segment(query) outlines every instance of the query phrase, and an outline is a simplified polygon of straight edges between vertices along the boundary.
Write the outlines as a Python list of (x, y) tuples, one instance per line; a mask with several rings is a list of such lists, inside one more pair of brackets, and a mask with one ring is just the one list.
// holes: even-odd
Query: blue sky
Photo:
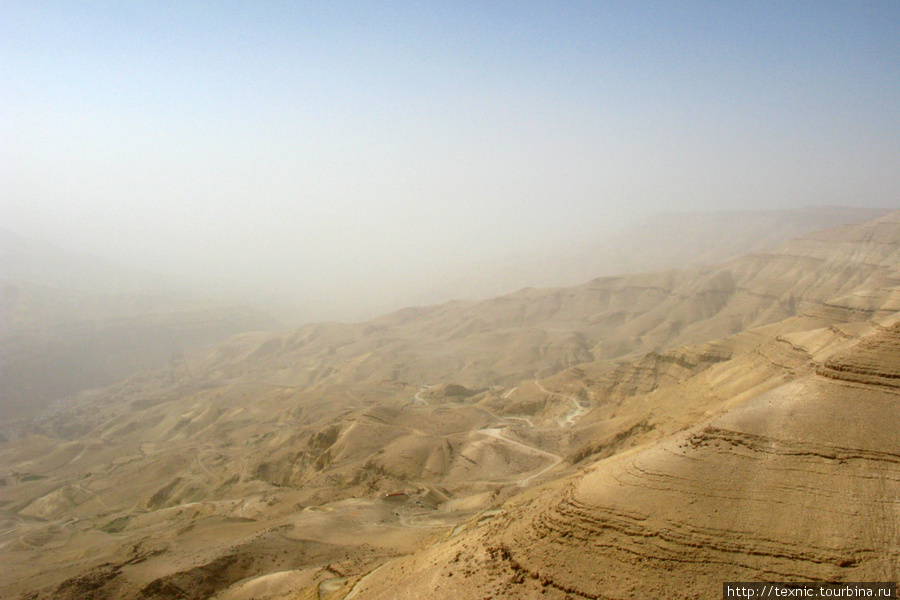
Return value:
[(900, 179), (900, 2), (880, 2), (236, 2), (1, 2), (0, 7), (0, 188), (0, 221), (13, 231), (173, 273), (292, 282), (311, 295), (365, 294), (366, 285), (401, 286), (431, 269), (525, 249), (550, 247), (594, 236), (659, 211), (795, 207), (817, 203), (897, 207)]

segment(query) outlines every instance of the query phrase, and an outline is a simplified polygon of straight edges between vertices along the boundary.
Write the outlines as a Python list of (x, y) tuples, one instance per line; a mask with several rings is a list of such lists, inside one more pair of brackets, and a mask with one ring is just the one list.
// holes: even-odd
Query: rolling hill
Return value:
[(162, 368), (81, 395), (60, 410), (5, 429), (0, 454), (0, 556), (14, 576), (0, 576), (0, 595), (27, 598), (268, 598), (420, 598), (424, 589), (434, 598), (719, 598), (723, 580), (895, 580), (899, 573), (900, 446), (896, 442), (900, 349), (900, 212), (868, 222), (807, 234), (776, 248), (710, 267), (600, 278), (572, 288), (528, 289), (494, 299), (407, 309), (361, 324), (316, 323), (285, 333), (244, 333)]

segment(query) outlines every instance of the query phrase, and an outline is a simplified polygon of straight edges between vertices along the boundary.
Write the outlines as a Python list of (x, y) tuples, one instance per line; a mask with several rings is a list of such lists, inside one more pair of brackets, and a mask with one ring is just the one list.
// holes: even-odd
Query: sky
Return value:
[(436, 282), (443, 269), (598, 237), (657, 212), (787, 208), (821, 204), (900, 207), (900, 2), (829, 1), (414, 2), (106, 2), (0, 1), (0, 227), (194, 282), (203, 289), (253, 289), (308, 309), (309, 318), (365, 315), (367, 306), (385, 306), (399, 292)]

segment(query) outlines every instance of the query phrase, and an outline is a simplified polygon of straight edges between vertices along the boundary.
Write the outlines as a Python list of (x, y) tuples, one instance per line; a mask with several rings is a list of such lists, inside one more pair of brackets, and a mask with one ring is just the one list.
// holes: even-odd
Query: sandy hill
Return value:
[[(358, 598), (414, 598), (424, 586), (437, 598), (633, 598), (641, 597), (718, 598), (723, 581), (895, 581), (900, 572), (900, 531), (896, 507), (900, 496), (900, 448), (895, 433), (900, 414), (897, 365), (900, 354), (900, 314), (884, 321), (804, 331), (774, 338), (751, 353), (723, 362), (665, 391), (689, 410), (701, 402), (706, 417), (655, 442), (592, 464), (580, 473), (514, 499), (489, 521), (474, 523), (432, 547), (403, 560), (391, 561), (358, 585)], [(649, 403), (650, 424), (667, 421), (672, 407), (662, 401)], [(619, 400), (619, 411), (638, 401), (663, 400), (652, 395)]]
[(284, 385), (302, 386), (388, 380), (415, 382), (451, 381), (473, 388), (485, 385), (509, 385), (526, 378), (544, 377), (581, 363), (647, 353), (730, 335), (751, 327), (776, 322), (851, 292), (900, 285), (900, 212), (873, 221), (810, 234), (774, 249), (705, 269), (598, 278), (586, 284), (569, 288), (529, 289), (479, 302), (456, 301), (438, 305), (405, 309), (363, 324), (313, 324), (254, 343), (213, 352), (194, 361), (192, 374), (215, 371), (230, 378), (260, 372)]
[[(245, 333), (160, 371), (143, 373), (102, 390), (84, 393), (66, 409), (3, 431), (8, 440), (0, 444), (0, 558), (14, 576), (0, 574), (0, 596), (17, 598), (189, 598), (193, 599), (414, 598), (530, 598), (720, 597), (722, 580), (896, 579), (900, 449), (896, 442), (900, 317), (900, 213), (863, 224), (804, 236), (779, 248), (706, 269), (604, 278), (574, 288), (527, 290), (494, 300), (409, 309), (360, 325), (316, 324), (283, 334)], [(582, 353), (561, 359), (575, 345)]]
[(682, 212), (658, 214), (637, 221), (618, 231), (566, 248), (520, 253), (503, 260), (485, 261), (468, 266), (462, 274), (447, 273), (445, 283), (419, 295), (414, 304), (431, 304), (448, 298), (477, 299), (499, 296), (524, 287), (552, 287), (577, 285), (599, 276), (612, 276), (675, 269), (694, 269), (714, 265), (752, 253), (767, 251), (802, 235), (843, 225), (866, 222), (888, 214), (891, 210), (828, 206), (812, 206), (796, 209), (740, 211)]

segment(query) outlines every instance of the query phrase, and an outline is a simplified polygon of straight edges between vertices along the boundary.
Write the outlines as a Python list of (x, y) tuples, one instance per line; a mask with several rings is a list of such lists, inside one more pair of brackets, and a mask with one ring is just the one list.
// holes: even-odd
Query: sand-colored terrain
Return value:
[(805, 236), (780, 248), (708, 269), (599, 279), (575, 288), (529, 290), (488, 301), (409, 309), (361, 325), (317, 324), (282, 334), (247, 333), (172, 365), (81, 396), (59, 412), (3, 429), (0, 462), (0, 596), (16, 598), (271, 598), (718, 598), (723, 580), (896, 580), (900, 572), (900, 449), (896, 436), (900, 407), (900, 213), (868, 223)]
[[(900, 354), (897, 325), (872, 332), (826, 361), (846, 365), (846, 377), (818, 374), (803, 360), (783, 374), (789, 381), (659, 441), (593, 464), (582, 472), (507, 503), (504, 513), (408, 558), (391, 562), (364, 583), (359, 598), (415, 598), (423, 585), (434, 591), (433, 597), (718, 598), (723, 581), (895, 581), (900, 573), (900, 450), (895, 429), (900, 420), (900, 392), (895, 381), (861, 384), (855, 374), (865, 370), (875, 346), (891, 365)], [(797, 344), (787, 354), (813, 356), (812, 348)], [(831, 339), (831, 350), (847, 344)], [(810, 337), (834, 337), (821, 331)], [(745, 372), (740, 360), (733, 368)]]

